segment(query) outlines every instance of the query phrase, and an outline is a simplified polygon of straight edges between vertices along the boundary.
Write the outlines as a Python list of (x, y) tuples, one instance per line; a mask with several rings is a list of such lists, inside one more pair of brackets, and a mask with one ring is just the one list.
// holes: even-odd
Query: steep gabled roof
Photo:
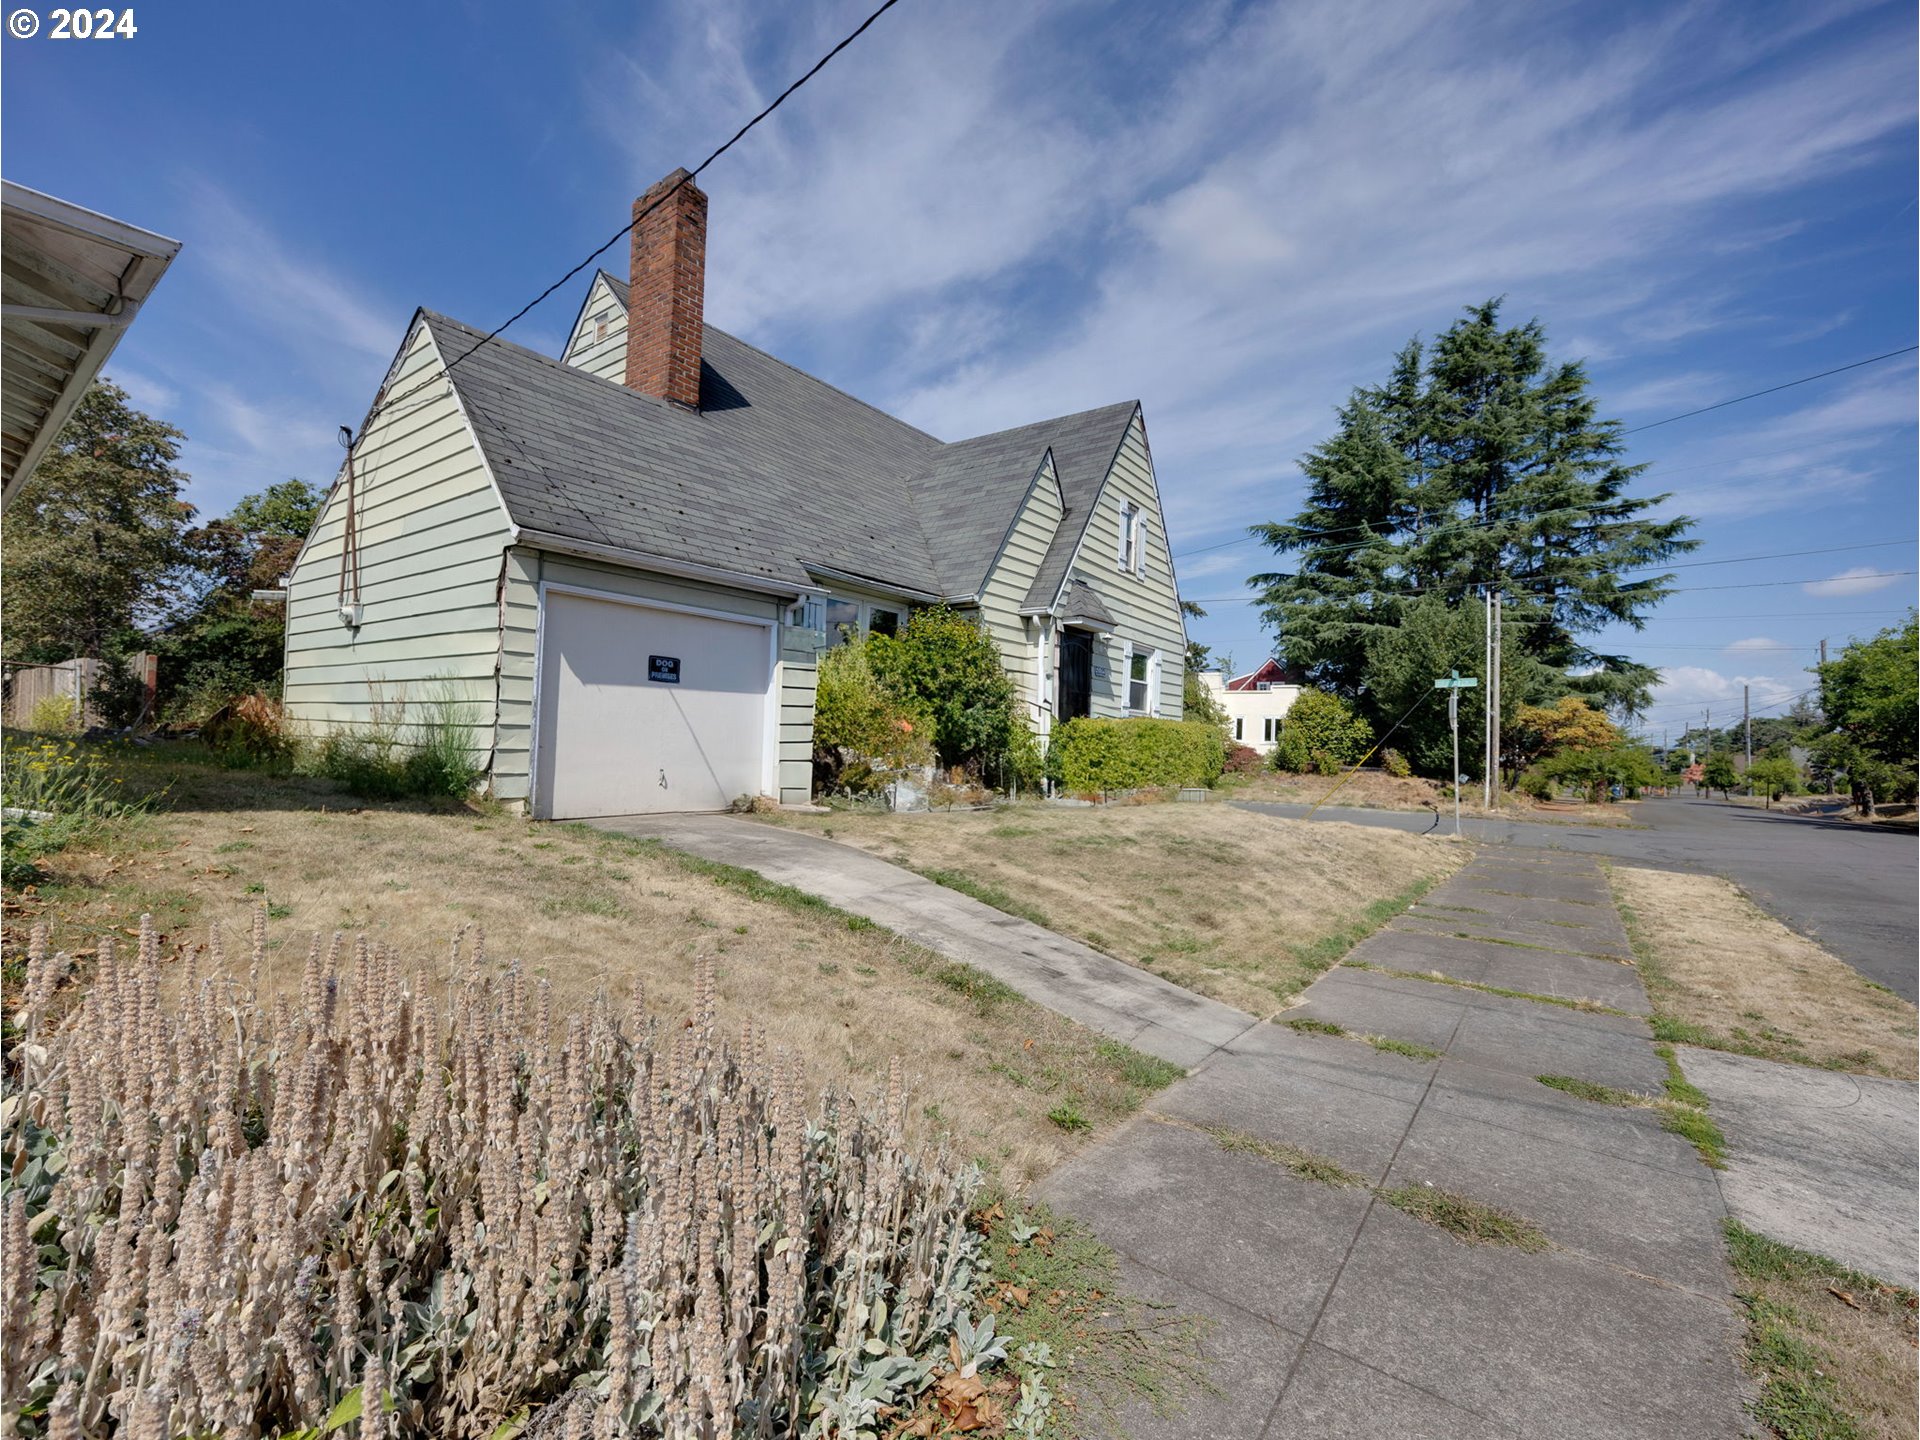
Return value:
[(1280, 684), (1299, 684), (1285, 673), (1277, 660), (1269, 658), (1256, 670), (1229, 678), (1225, 683), (1226, 690), (1241, 692), (1256, 690), (1259, 683)]
[(1079, 489), (1097, 491), (1106, 468), (1088, 484), (1083, 473), (1102, 450), (1109, 465), (1131, 418), (1133, 401), (944, 445), (909, 483), (910, 494), (928, 532), (945, 594), (976, 595), (1044, 456), (1051, 450), (1063, 503), (1068, 509), (1059, 529), (1074, 529), (1078, 519), (1067, 497)]
[[(803, 587), (805, 558), (883, 581), (920, 586), (934, 569), (924, 535), (908, 501), (904, 476), (922, 467), (940, 443), (709, 326), (703, 335), (702, 411), (693, 413), (502, 340), (475, 349), (451, 374), (516, 525)], [(423, 316), (444, 355), (467, 352), (482, 334), (441, 315)]]
[(1102, 424), (1080, 426), (1053, 449), (1066, 514), (1026, 596), (1026, 609), (1050, 608), (1058, 597), (1101, 490), (1140, 407), (1136, 400), (1085, 413), (1085, 417), (1101, 416)]
[[(1046, 561), (1057, 571), (1043, 603), (1051, 606), (1090, 507), (1138, 406), (1131, 402), (947, 444), (711, 326), (704, 326), (701, 410), (691, 412), (500, 339), (475, 349), (482, 333), (442, 315), (421, 312), (444, 356), (472, 352), (451, 374), (515, 524), (525, 529), (803, 588), (811, 567), (959, 600), (976, 596), (1041, 463), (1051, 450), (1067, 512)], [(626, 283), (600, 271), (616, 298), (625, 301)]]

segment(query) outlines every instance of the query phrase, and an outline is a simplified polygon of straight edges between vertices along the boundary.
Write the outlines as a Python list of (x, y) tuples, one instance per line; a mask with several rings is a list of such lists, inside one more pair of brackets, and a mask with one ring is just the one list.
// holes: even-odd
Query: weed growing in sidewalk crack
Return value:
[(1286, 1169), (1299, 1178), (1337, 1188), (1363, 1188), (1368, 1185), (1365, 1177), (1346, 1169), (1336, 1161), (1292, 1145), (1271, 1141), (1228, 1127), (1208, 1127), (1204, 1130), (1222, 1149), (1232, 1153), (1247, 1153)]
[(1425, 1045), (1371, 1033), (1351, 1031), (1337, 1023), (1309, 1017), (1299, 1017), (1280, 1022), (1298, 1033), (1342, 1038), (1363, 1042), (1380, 1051), (1423, 1062), (1439, 1058), (1441, 1052)]
[(1524, 1218), (1479, 1201), (1424, 1183), (1393, 1187), (1375, 1186), (1329, 1157), (1226, 1127), (1203, 1127), (1203, 1131), (1230, 1153), (1246, 1153), (1286, 1169), (1298, 1178), (1339, 1188), (1365, 1188), (1386, 1204), (1472, 1243), (1511, 1245), (1528, 1253), (1540, 1253), (1552, 1245), (1541, 1228)]
[[(1669, 1047), (1659, 1047), (1666, 1051), (1670, 1073), (1667, 1096), (1655, 1097), (1562, 1075), (1541, 1075), (1536, 1077), (1541, 1084), (1587, 1102), (1618, 1107), (1650, 1109), (1659, 1113), (1663, 1129), (1682, 1137), (1694, 1146), (1705, 1164), (1714, 1169), (1725, 1169), (1726, 1142), (1723, 1134), (1705, 1110), (1705, 1095), (1680, 1076), (1677, 1088), (1671, 1075), (1678, 1072)], [(1679, 1099), (1675, 1089), (1699, 1099)]]
[(1348, 960), (1343, 963), (1350, 967), (1391, 977), (1452, 986), (1482, 993), (1552, 1005), (1585, 1013), (1629, 1016), (1628, 1012), (1589, 999), (1546, 995), (1462, 980), (1433, 971), (1411, 971), (1373, 964), (1369, 962)]
[(1377, 1190), (1378, 1199), (1420, 1220), (1443, 1229), (1461, 1239), (1474, 1243), (1509, 1245), (1528, 1253), (1540, 1253), (1550, 1248), (1550, 1240), (1540, 1228), (1529, 1221), (1498, 1208), (1427, 1184), (1411, 1184)]

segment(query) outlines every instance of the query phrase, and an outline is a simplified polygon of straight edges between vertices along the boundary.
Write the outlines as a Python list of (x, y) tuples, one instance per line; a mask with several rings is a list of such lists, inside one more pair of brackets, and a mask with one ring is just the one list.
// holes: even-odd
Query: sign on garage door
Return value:
[(742, 794), (759, 794), (768, 787), (771, 626), (549, 591), (545, 601), (538, 725), (540, 803), (536, 812), (558, 819), (668, 811), (717, 811)]

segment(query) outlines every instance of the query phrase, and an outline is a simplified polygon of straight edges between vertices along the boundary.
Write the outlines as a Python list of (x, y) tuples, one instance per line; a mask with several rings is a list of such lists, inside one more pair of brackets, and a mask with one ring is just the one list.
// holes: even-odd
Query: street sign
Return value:
[(1433, 682), (1434, 688), (1448, 690), (1449, 718), (1453, 744), (1454, 802), (1455, 835), (1460, 836), (1460, 789), (1465, 777), (1460, 774), (1458, 766), (1458, 710), (1460, 690), (1478, 687), (1478, 680), (1473, 677), (1462, 677), (1456, 668), (1451, 671), (1449, 676), (1437, 679)]

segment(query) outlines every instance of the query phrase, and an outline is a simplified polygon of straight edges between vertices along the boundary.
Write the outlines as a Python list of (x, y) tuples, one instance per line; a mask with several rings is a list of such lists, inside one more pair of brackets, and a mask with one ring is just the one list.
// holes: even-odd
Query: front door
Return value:
[(1062, 632), (1059, 645), (1058, 716), (1062, 722), (1090, 715), (1092, 683), (1092, 635), (1085, 631), (1069, 629)]

